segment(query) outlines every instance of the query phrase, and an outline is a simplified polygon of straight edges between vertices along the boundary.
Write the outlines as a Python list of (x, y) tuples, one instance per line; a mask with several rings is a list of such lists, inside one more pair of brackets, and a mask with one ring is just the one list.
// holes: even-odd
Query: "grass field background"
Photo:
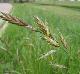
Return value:
[[(5, 49), (3, 50), (2, 48), (0, 51), (0, 74), (5, 74), (2, 72), (10, 72), (10, 74), (79, 74), (80, 72), (80, 24), (80, 11), (75, 10), (73, 9), (57, 6), (50, 6), (44, 5), (46, 6), (41, 5), (31, 4), (23, 3), (25, 4), (14, 4), (13, 7), (12, 15), (21, 18), (26, 22), (27, 22), (36, 28), (37, 26), (33, 17), (35, 15), (39, 17), (44, 21), (46, 20), (50, 29), (52, 34), (54, 35), (57, 40), (59, 40), (59, 31), (63, 34), (66, 40), (71, 48), (70, 51), (68, 48), (67, 51), (69, 52), (71, 59), (70, 57), (70, 60), (68, 55), (64, 50), (65, 48), (61, 45), (62, 46), (58, 48), (50, 46), (49, 44), (40, 38), (40, 33), (35, 33), (29, 30), (22, 27), (17, 26), (12, 24), (7, 24), (9, 25), (6, 29), (4, 34), (1, 39), (3, 40), (3, 43), (0, 43), (0, 45), (4, 47)], [(42, 54), (46, 53), (51, 50), (55, 50), (58, 51), (54, 54), (52, 54), (52, 58), (49, 56), (47, 60), (45, 59), (37, 60)], [(67, 68), (68, 69), (56, 68), (52, 65), (50, 65), (50, 61), (57, 64), (65, 65)]]

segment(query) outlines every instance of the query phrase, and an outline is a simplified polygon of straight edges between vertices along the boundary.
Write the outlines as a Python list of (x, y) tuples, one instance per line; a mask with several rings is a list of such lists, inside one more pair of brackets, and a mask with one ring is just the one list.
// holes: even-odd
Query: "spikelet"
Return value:
[(43, 54), (39, 59), (39, 60), (42, 59), (46, 58), (47, 57), (56, 52), (56, 50), (52, 50), (48, 51), (48, 52)]
[(14, 17), (8, 14), (2, 12), (1, 11), (2, 15), (0, 15), (0, 19), (1, 18), (4, 20), (10, 22), (8, 23), (16, 24), (16, 25), (25, 27), (31, 29), (33, 31), (35, 31), (35, 29), (30, 25), (24, 22), (22, 22), (24, 21), (16, 17)]
[(60, 47), (59, 46), (58, 42), (54, 40), (53, 36), (52, 36), (48, 27), (46, 24), (48, 23), (46, 22), (44, 23), (43, 21), (38, 18), (39, 17), (34, 16), (35, 19), (37, 24), (44, 36), (43, 38), (51, 45), (56, 47)]
[(63, 45), (66, 49), (68, 49), (68, 45), (62, 34), (60, 34), (60, 39)]
[(56, 68), (62, 69), (66, 69), (68, 68), (64, 65), (54, 63), (56, 64), (53, 64), (52, 62), (49, 64)]
[(57, 47), (59, 47), (59, 43), (55, 40), (52, 39), (52, 38), (45, 36), (44, 35), (44, 39), (51, 45)]
[(49, 36), (47, 37), (53, 38), (47, 25), (46, 26), (47, 22), (44, 23), (41, 19), (38, 18), (40, 17), (34, 16), (35, 19), (37, 24), (41, 31), (45, 36)]

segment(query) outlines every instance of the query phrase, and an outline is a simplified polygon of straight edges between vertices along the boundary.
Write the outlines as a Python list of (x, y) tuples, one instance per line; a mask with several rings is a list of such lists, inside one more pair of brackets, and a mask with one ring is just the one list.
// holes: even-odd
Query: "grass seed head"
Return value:
[(68, 49), (68, 45), (62, 34), (60, 34), (60, 39), (63, 45), (66, 49)]
[(56, 52), (56, 50), (52, 50), (48, 51), (48, 52), (43, 54), (39, 59), (39, 60), (45, 58), (46, 58), (52, 54)]
[(59, 47), (59, 43), (55, 40), (54, 40), (51, 38), (45, 36), (44, 39), (51, 45), (57, 47)]
[(49, 23), (45, 22), (45, 24), (38, 16), (34, 16), (34, 17), (39, 28), (43, 34), (47, 36), (52, 38), (52, 36), (49, 29), (47, 25)]
[(22, 20), (16, 17), (14, 17), (8, 14), (2, 12), (1, 11), (2, 15), (0, 15), (0, 19), (1, 18), (4, 20), (9, 22), (10, 23), (15, 24), (19, 26), (21, 26), (31, 29), (29, 30), (35, 31), (35, 30), (32, 26), (27, 23), (26, 23)]
[(66, 69), (67, 67), (64, 65), (58, 64), (54, 63), (56, 64), (51, 63), (50, 65), (51, 65), (56, 68), (62, 69)]
[(48, 27), (49, 26), (45, 25), (49, 23), (45, 22), (45, 23), (38, 17), (34, 16), (35, 19), (37, 24), (44, 36), (43, 38), (51, 45), (56, 47), (60, 47), (59, 46), (58, 42), (54, 40), (53, 36), (52, 36)]

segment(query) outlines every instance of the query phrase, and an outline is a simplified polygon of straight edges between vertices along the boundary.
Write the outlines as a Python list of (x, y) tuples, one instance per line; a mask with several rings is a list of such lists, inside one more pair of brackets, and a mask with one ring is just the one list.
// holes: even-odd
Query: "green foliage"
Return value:
[[(67, 51), (68, 51), (70, 55), (70, 59), (69, 57), (64, 50), (65, 48), (62, 46), (59, 48), (58, 49), (47, 44), (47, 42), (46, 42), (40, 38), (40, 34), (38, 32), (37, 34), (32, 32), (32, 31), (25, 29), (25, 28), (10, 24), (9, 25), (6, 30), (3, 36), (2, 37), (3, 43), (0, 43), (1, 44), (4, 46), (5, 42), (7, 43), (7, 46), (5, 46), (5, 49), (7, 49), (7, 51), (0, 49), (0, 74), (4, 74), (4, 72), (10, 72), (12, 74), (79, 74), (80, 68), (79, 63), (80, 65), (79, 51), (80, 47), (80, 33), (79, 35), (80, 29), (80, 15), (76, 15), (80, 13), (80, 12), (75, 10), (69, 9), (63, 7), (55, 6), (44, 6), (32, 4), (14, 4), (13, 11), (12, 15), (22, 18), (22, 19), (31, 24), (35, 27), (36, 27), (35, 23), (34, 22), (33, 16), (36, 15), (40, 17), (44, 22), (45, 20), (46, 19), (49, 24), (48, 25), (51, 30), (51, 31), (55, 36), (58, 40), (57, 36), (60, 34), (58, 33), (60, 30), (65, 37), (71, 48), (70, 51), (68, 48)], [(51, 50), (56, 50), (56, 53), (54, 54), (52, 54), (45, 59), (44, 58), (39, 60), (37, 60), (42, 54), (46, 53)], [(58, 65), (55, 67), (56, 66), (51, 64), (56, 64), (54, 63), (61, 64), (60, 66), (61, 67), (62, 67), (61, 65), (64, 65), (68, 68), (62, 69), (64, 68), (59, 68)]]

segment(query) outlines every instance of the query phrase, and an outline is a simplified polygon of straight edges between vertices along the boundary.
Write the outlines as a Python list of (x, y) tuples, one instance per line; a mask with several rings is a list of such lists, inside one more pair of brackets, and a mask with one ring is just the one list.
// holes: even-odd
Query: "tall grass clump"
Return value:
[[(65, 69), (67, 72), (68, 68), (66, 64), (66, 66), (61, 64), (59, 64), (55, 61), (54, 57), (56, 58), (54, 55), (53, 57), (53, 52), (54, 54), (58, 52), (58, 50), (55, 50), (54, 47), (56, 48), (60, 48), (60, 47), (63, 43), (64, 48), (67, 49), (67, 50), (65, 50), (67, 53), (67, 56), (69, 52), (66, 51), (68, 51), (68, 45), (66, 42), (66, 41), (61, 33), (60, 38), (60, 40), (59, 39), (57, 40), (56, 41), (55, 37), (53, 37), (50, 31), (50, 29), (49, 29), (47, 24), (49, 23), (45, 22), (45, 24), (38, 16), (34, 16), (35, 22), (36, 20), (36, 25), (39, 27), (36, 29), (30, 25), (24, 22), (22, 22), (24, 21), (20, 19), (12, 16), (8, 14), (1, 12), (2, 14), (0, 17), (4, 20), (9, 22), (10, 23), (15, 24), (19, 26), (26, 27), (24, 28), (28, 28), (33, 32), (34, 31), (35, 32), (39, 32), (41, 34), (42, 40), (44, 40), (53, 47), (53, 50), (51, 50), (43, 54), (41, 55), (43, 56), (38, 57), (36, 60), (38, 63), (40, 59), (41, 60), (46, 59), (44, 60), (48, 61), (48, 64), (52, 66), (52, 67), (56, 69), (56, 68), (59, 69)], [(26, 71), (25, 70), (23, 61), (20, 60), (19, 51), (18, 47), (16, 50), (16, 52), (17, 58), (16, 56), (17, 59), (15, 60), (22, 64), (22, 71), (24, 71), (24, 74), (26, 74)], [(30, 53), (34, 53), (31, 51), (35, 49), (33, 47), (35, 46), (32, 44), (27, 44), (25, 45), (29, 45), (31, 49)], [(6, 44), (5, 41), (4, 44)], [(5, 50), (4, 47), (3, 49)], [(70, 59), (70, 54), (69, 57)], [(60, 41), (61, 40), (61, 43)]]

